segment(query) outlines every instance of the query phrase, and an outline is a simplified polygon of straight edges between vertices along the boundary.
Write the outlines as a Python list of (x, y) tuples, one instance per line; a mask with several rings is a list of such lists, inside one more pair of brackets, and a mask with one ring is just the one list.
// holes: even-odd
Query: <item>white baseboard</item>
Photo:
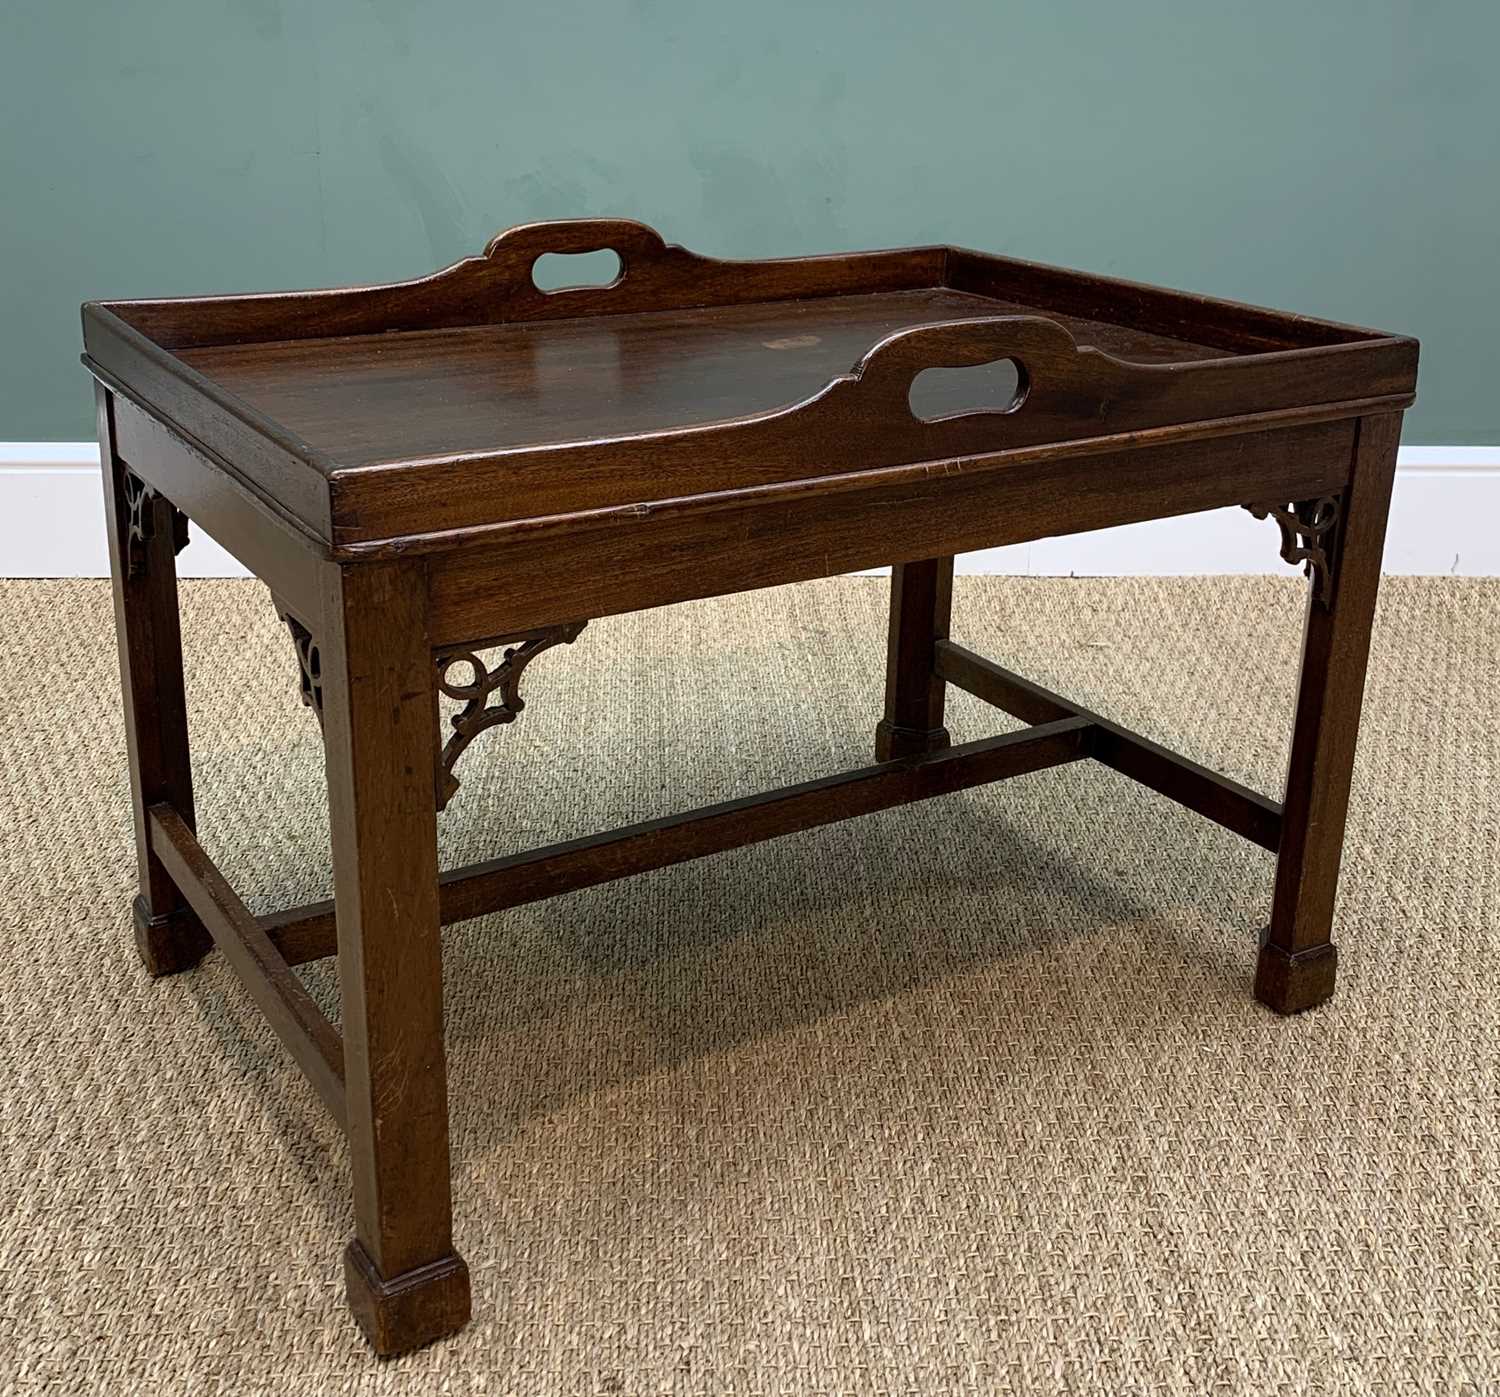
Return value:
[[(97, 444), (90, 442), (0, 442), (0, 562), (0, 577), (41, 577), (108, 576), (109, 564)], [(178, 560), (179, 575), (210, 577), (248, 576), (246, 569), (199, 528), (190, 530), (190, 543)]]
[[(1178, 575), (1282, 572), (1273, 527), (1236, 508), (975, 552), (960, 558), (960, 572), (1022, 575)], [(1500, 575), (1500, 447), (1402, 446), (1385, 555), (1385, 571), (1398, 574)], [(93, 443), (0, 443), (0, 577), (102, 576), (108, 573), (97, 450)], [(245, 568), (197, 528), (178, 565), (185, 576), (245, 576)]]

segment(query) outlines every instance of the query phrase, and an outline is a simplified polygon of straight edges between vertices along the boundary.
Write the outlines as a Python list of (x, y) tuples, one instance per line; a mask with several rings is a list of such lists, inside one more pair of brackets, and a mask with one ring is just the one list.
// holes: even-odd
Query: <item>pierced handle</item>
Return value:
[[(924, 370), (934, 368), (970, 368), (1006, 359), (1016, 363), (1019, 379), (1016, 407), (1029, 395), (1034, 376), (1060, 364), (1073, 364), (1079, 348), (1064, 326), (1044, 317), (1016, 315), (964, 319), (897, 331), (870, 349), (853, 369), (861, 396), (869, 396), (873, 411), (899, 401), (903, 411), (910, 412), (909, 397), (914, 379)], [(958, 416), (994, 416), (993, 410), (980, 410)]]
[[(647, 225), (627, 219), (577, 219), (539, 222), (515, 226), (496, 236), (487, 246), (484, 255), (490, 261), (514, 272), (523, 271), (528, 280), (537, 260), (546, 254), (583, 254), (600, 251), (613, 251), (620, 259), (620, 272), (610, 286), (618, 286), (631, 272), (633, 267), (639, 269), (667, 256), (668, 248), (661, 235)], [(606, 290), (610, 287), (577, 288), (583, 290)]]

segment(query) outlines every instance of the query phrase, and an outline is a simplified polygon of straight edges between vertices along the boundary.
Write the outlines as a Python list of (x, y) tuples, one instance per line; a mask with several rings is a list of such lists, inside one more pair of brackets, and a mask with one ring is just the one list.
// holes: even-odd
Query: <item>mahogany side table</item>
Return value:
[[(1256, 967), (1254, 995), (1280, 1014), (1311, 1009), (1333, 993), (1337, 954), (1330, 935), (1369, 640), (1402, 411), (1414, 400), (1418, 346), (1412, 339), (941, 246), (777, 261), (729, 262), (693, 255), (634, 221), (585, 220), (514, 227), (476, 256), (413, 282), (302, 293), (86, 304), (84, 360), (96, 383), (139, 870), (133, 920), (140, 954), (153, 977), (188, 970), (217, 945), (349, 1138), (357, 1228), (345, 1255), (349, 1305), (376, 1352), (394, 1354), (459, 1329), (470, 1315), (469, 1275), (452, 1239), (440, 925), (836, 820), (1082, 759), (1108, 765), (1277, 854), (1274, 896)], [(435, 826), (469, 745), (520, 714), (522, 671), (597, 617), (893, 563), (885, 702), (871, 766), (627, 828), (440, 873)], [(1005, 669), (947, 638), (955, 552), (1225, 506), (1244, 506), (1277, 524), (1281, 556), (1309, 574), (1305, 643), (1284, 800), (1270, 800)], [(303, 698), (323, 726), (332, 828), (333, 902), (252, 915), (196, 838), (174, 561), (191, 519), (266, 583), (289, 631)], [(955, 684), (1033, 726), (955, 747), (943, 725), (945, 686)], [(609, 284), (545, 291), (533, 279), (538, 257), (606, 249), (622, 264)], [(290, 967), (337, 955), (343, 1032), (324, 1018)], [(1005, 389), (976, 403), (973, 371), (1000, 362)], [(445, 724), (439, 694), (463, 704)]]

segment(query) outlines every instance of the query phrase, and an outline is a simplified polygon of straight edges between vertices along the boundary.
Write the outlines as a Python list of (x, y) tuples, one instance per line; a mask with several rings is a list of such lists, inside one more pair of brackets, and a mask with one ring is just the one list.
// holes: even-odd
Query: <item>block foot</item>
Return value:
[(416, 1349), (463, 1328), (471, 1314), (470, 1281), (467, 1265), (456, 1253), (388, 1280), (381, 1278), (360, 1241), (351, 1240), (344, 1255), (347, 1298), (356, 1321), (376, 1354), (384, 1358)]
[(143, 898), (138, 896), (131, 905), (136, 942), (141, 959), (151, 977), (158, 978), (193, 969), (213, 946), (212, 938), (191, 909), (185, 904), (164, 915), (151, 917)]
[(946, 728), (922, 729), (900, 727), (882, 719), (877, 725), (875, 741), (876, 760), (880, 762), (928, 754), (951, 747), (951, 738)]
[(1254, 993), (1259, 1001), (1280, 1014), (1291, 1015), (1311, 1009), (1327, 1001), (1334, 994), (1338, 954), (1335, 945), (1327, 944), (1299, 953), (1292, 953), (1264, 940), (1258, 956)]

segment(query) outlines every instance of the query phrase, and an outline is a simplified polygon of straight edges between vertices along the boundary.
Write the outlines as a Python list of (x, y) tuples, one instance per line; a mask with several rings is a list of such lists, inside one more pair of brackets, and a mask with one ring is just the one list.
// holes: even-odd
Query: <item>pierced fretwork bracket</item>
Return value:
[[(148, 545), (155, 536), (155, 503), (159, 496), (157, 491), (127, 467), (121, 473), (122, 498), (121, 502), (122, 550), (125, 555), (127, 575), (132, 578), (142, 576), (147, 569)], [(180, 553), (189, 540), (187, 515), (172, 507), (174, 553)]]
[(276, 605), (278, 613), (287, 627), (293, 642), (299, 668), (299, 689), (302, 703), (313, 711), (321, 727), (324, 717), (320, 651), (317, 641), (309, 629), (278, 601)]
[(1250, 504), (1245, 506), (1256, 519), (1274, 518), (1281, 532), (1280, 556), (1290, 565), (1302, 564), (1306, 575), (1313, 581), (1313, 600), (1326, 608), (1332, 605), (1337, 563), (1335, 548), (1341, 504), (1340, 496), (1330, 495), (1284, 505), (1266, 504)]
[[(578, 621), (497, 638), (488, 644), (460, 650), (443, 650), (434, 655), (439, 692), (464, 702), (463, 708), (449, 719), (453, 731), (437, 754), (437, 808), (442, 811), (460, 786), (453, 769), (465, 749), (480, 733), (493, 726), (513, 722), (525, 706), (518, 691), (523, 673), (532, 660), (553, 646), (574, 641), (588, 622)], [(513, 642), (496, 667), (490, 668), (474, 651)], [(455, 667), (469, 666), (468, 682), (460, 682), (452, 676)]]

